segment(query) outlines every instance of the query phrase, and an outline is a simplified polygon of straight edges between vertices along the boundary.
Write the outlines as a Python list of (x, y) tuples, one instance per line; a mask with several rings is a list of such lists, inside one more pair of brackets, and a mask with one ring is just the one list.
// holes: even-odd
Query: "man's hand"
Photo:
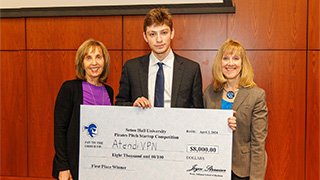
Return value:
[(152, 107), (151, 104), (148, 99), (144, 97), (139, 97), (141, 98), (137, 98), (133, 104), (134, 107), (140, 107), (141, 109), (141, 106), (144, 110), (146, 108), (150, 108)]

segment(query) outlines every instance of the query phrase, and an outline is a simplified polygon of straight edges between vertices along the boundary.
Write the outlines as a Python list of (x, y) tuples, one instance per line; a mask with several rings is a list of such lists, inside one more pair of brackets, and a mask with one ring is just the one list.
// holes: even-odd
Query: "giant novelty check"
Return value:
[(231, 179), (232, 131), (227, 124), (227, 118), (233, 115), (231, 110), (190, 109), (172, 108), (159, 108), (143, 109), (135, 107), (119, 107), (95, 106), (81, 105), (80, 132), (80, 153), (79, 176), (80, 180), (86, 180), (90, 179), (99, 180), (175, 180), (198, 179), (218, 179), (220, 180)]

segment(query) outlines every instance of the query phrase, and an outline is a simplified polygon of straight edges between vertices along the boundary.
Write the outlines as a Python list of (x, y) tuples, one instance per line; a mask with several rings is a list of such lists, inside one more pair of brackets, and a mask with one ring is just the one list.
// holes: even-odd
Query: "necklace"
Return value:
[[(224, 90), (227, 94), (226, 95), (228, 99), (233, 99), (235, 95), (235, 92), (231, 91), (227, 91), (227, 90), (223, 88)], [(235, 90), (237, 91), (240, 89)]]
[[(89, 83), (90, 82), (87, 82), (90, 90), (91, 92), (91, 94), (93, 98), (95, 105), (97, 105), (93, 92)], [(102, 105), (104, 105), (104, 98), (103, 85), (101, 86), (103, 97), (103, 101)]]

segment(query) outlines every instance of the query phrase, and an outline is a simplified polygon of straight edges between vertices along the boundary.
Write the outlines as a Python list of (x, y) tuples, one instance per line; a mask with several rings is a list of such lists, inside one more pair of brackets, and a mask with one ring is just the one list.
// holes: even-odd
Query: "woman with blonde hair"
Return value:
[(101, 42), (90, 39), (86, 41), (78, 48), (75, 59), (76, 79), (64, 82), (59, 92), (55, 103), (54, 116), (54, 136), (55, 156), (53, 162), (53, 170), (52, 174), (54, 178), (61, 180), (78, 180), (79, 158), (79, 137), (80, 115), (80, 104), (89, 105), (104, 105), (109, 106), (113, 104), (113, 90), (110, 86), (103, 84), (108, 80), (110, 59), (108, 51)]
[(237, 125), (236, 129), (233, 133), (232, 166), (232, 180), (250, 180), (264, 180), (267, 162), (267, 155), (265, 149), (268, 127), (268, 112), (265, 91), (257, 86), (253, 80), (254, 74), (249, 60), (243, 47), (238, 41), (232, 40), (227, 40), (220, 47), (215, 58), (212, 71), (214, 82), (207, 87), (204, 92), (204, 107), (210, 109), (233, 109), (236, 113)]

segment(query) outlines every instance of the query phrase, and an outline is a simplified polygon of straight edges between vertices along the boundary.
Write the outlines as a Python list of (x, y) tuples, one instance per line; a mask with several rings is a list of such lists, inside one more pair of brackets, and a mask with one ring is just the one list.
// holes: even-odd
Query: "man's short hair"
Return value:
[(162, 25), (164, 24), (170, 27), (171, 32), (172, 30), (173, 24), (172, 20), (172, 16), (171, 15), (168, 11), (167, 9), (156, 8), (149, 11), (144, 20), (144, 31), (145, 33), (148, 26), (157, 25)]

